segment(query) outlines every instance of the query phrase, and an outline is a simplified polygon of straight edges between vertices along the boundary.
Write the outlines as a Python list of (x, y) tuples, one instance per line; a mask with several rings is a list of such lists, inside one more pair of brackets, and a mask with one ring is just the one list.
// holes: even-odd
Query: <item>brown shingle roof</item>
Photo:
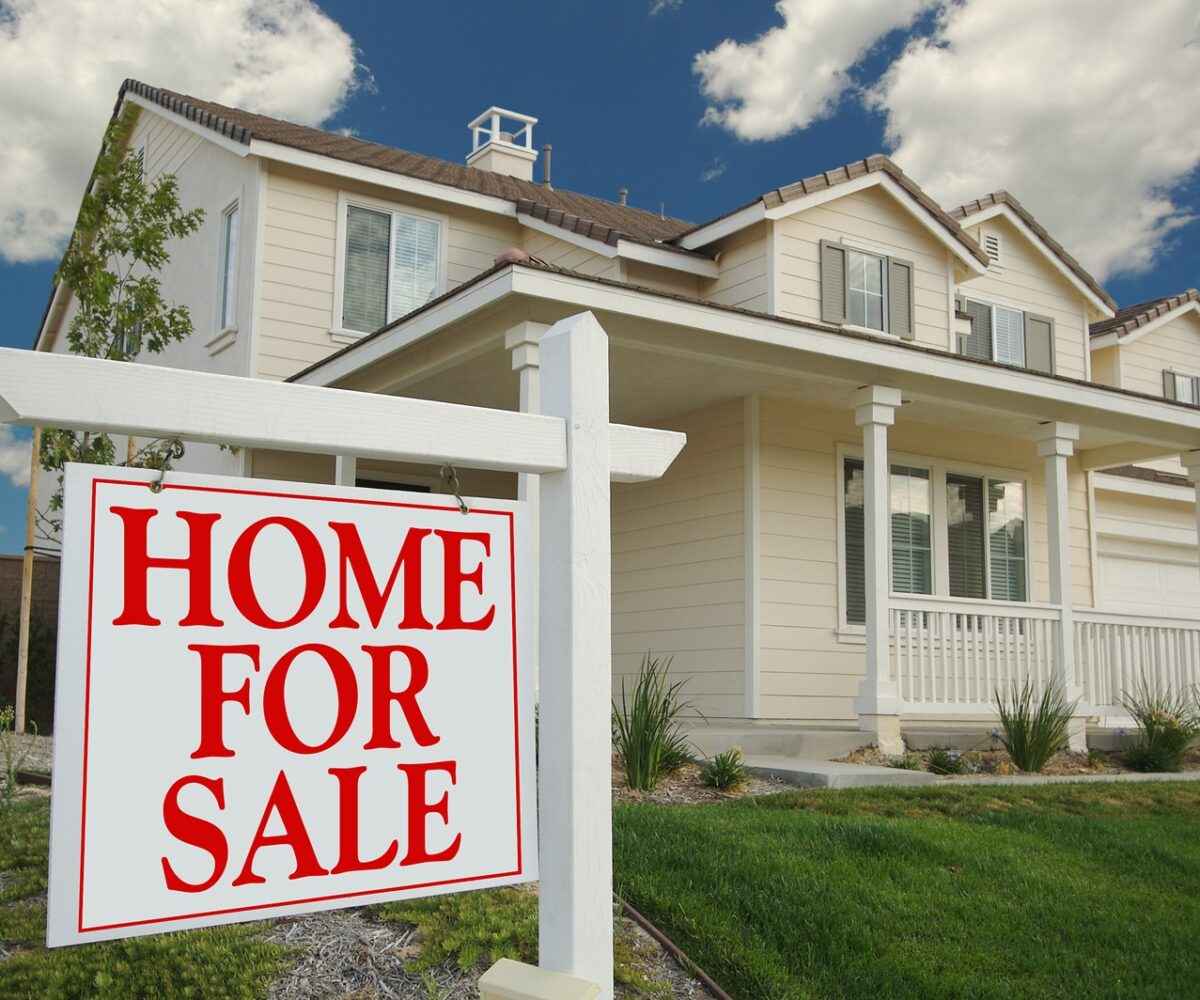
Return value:
[(871, 173), (879, 172), (887, 174), (909, 194), (945, 228), (948, 233), (985, 266), (989, 259), (978, 243), (964, 231), (959, 223), (930, 197), (887, 156), (875, 154), (769, 191), (752, 202), (680, 234), (676, 239), (700, 229), (760, 201), (768, 210), (823, 190), (835, 187)]
[(1189, 302), (1200, 302), (1200, 293), (1193, 287), (1173, 296), (1160, 297), (1128, 306), (1118, 310), (1113, 318), (1090, 324), (1090, 334), (1094, 337), (1113, 332), (1122, 337), (1132, 333), (1143, 326)]
[(959, 220), (964, 219), (992, 206), (1001, 205), (1009, 207), (1051, 250), (1096, 296), (1110, 308), (1116, 311), (1118, 305), (1094, 277), (1056, 240), (1044, 228), (1013, 195), (1006, 191), (1000, 190), (950, 210), (950, 215)]
[(513, 202), (518, 212), (615, 245), (618, 238), (684, 253), (690, 253), (666, 242), (690, 228), (689, 223), (636, 208), (459, 164), (230, 107), (129, 79), (123, 83), (117, 103), (130, 92), (244, 145), (259, 140)]

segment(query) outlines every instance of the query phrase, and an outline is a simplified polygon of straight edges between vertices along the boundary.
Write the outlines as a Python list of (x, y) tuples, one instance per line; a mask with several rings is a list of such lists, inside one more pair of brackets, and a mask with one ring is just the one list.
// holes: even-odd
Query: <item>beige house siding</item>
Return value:
[(324, 358), (341, 346), (330, 337), (330, 330), (340, 326), (340, 317), (333, 317), (337, 242), (339, 238), (338, 191), (442, 215), (445, 220), (446, 262), (445, 291), (455, 287), (492, 267), (500, 251), (521, 241), (516, 221), (456, 206), (451, 212), (441, 203), (348, 181), (333, 182), (320, 174), (271, 165), (267, 183), (267, 211), (264, 235), (261, 320), (257, 372), (262, 377), (283, 379)]
[(960, 295), (993, 304), (1004, 305), (1053, 319), (1055, 331), (1055, 365), (1057, 374), (1075, 378), (1087, 378), (1087, 304), (1082, 295), (1029, 240), (1006, 219), (997, 216), (967, 230), (981, 245), (985, 233), (997, 233), (1001, 241), (1001, 259), (999, 264), (990, 266), (987, 275), (973, 277), (959, 286)]
[(735, 400), (693, 413), (671, 422), (669, 427), (687, 432), (688, 444), (663, 479), (650, 483), (613, 486), (612, 505), (614, 693), (619, 697), (622, 680), (629, 686), (645, 654), (673, 657), (673, 677), (687, 680), (684, 694), (709, 718), (742, 717), (744, 708), (744, 450), (743, 401)]
[(764, 312), (770, 311), (768, 270), (771, 266), (770, 241), (767, 229), (772, 223), (764, 222), (750, 227), (707, 249), (718, 251), (719, 276), (715, 279), (703, 279), (700, 283), (700, 293), (703, 298), (722, 305), (739, 307)]
[(1092, 380), (1103, 385), (1121, 388), (1122, 384), (1119, 348), (1114, 346), (1095, 350), (1091, 353)]
[(787, 217), (776, 223), (776, 252), (778, 256), (778, 313), (784, 317), (820, 321), (819, 241), (846, 238), (849, 246), (911, 261), (914, 266), (914, 309), (916, 340), (925, 345), (947, 350), (950, 343), (949, 259), (945, 247), (929, 233), (891, 196), (878, 187), (859, 191)]
[(1163, 370), (1172, 369), (1184, 374), (1200, 376), (1200, 318), (1194, 311), (1173, 319), (1139, 338), (1119, 344), (1115, 349), (1119, 354), (1121, 385), (1125, 388), (1158, 396), (1163, 396)]
[[(850, 414), (777, 399), (762, 400), (761, 454), (761, 637), (760, 680), (762, 713), (767, 719), (844, 720), (855, 718), (854, 699), (865, 667), (862, 637), (839, 633), (838, 461), (839, 445), (856, 449), (862, 440)], [(892, 453), (944, 461), (953, 471), (956, 459), (967, 472), (982, 466), (1019, 471), (1028, 482), (1027, 515), (1030, 550), (1031, 599), (1049, 600), (1048, 533), (1042, 463), (1030, 441), (963, 433), (904, 421), (902, 410), (889, 438)], [(1085, 475), (1072, 465), (1070, 480), (1070, 543), (1074, 605), (1092, 606), (1090, 542)]]

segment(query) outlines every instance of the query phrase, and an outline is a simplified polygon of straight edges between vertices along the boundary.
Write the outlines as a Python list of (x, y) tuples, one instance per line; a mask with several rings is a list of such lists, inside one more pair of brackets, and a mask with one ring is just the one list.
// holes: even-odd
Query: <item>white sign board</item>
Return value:
[(464, 515), (451, 496), (171, 474), (160, 493), (149, 489), (158, 474), (73, 465), (67, 470), (56, 703), (48, 929), (51, 946), (524, 882), (537, 878), (532, 684), (525, 647), (530, 599), (525, 509), (521, 503), (481, 499)]

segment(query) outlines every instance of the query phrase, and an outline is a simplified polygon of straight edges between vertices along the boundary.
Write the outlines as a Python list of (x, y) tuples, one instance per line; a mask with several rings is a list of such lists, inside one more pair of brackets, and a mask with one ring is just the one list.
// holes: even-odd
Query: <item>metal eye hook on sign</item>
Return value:
[(166, 476), (171, 467), (171, 459), (182, 457), (183, 451), (183, 445), (181, 439), (175, 438), (167, 442), (167, 447), (164, 452), (158, 478), (149, 484), (152, 492), (156, 494), (161, 492), (164, 486)]
[(461, 513), (465, 515), (469, 513), (469, 508), (465, 501), (461, 495), (461, 489), (456, 470), (453, 465), (443, 465), (441, 468), (441, 476), (442, 480), (450, 489), (457, 502)]

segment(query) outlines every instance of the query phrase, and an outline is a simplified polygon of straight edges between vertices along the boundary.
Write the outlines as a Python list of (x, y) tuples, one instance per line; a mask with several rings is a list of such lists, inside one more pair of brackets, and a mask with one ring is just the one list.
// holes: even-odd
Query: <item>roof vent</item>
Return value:
[(468, 126), (472, 134), (472, 150), (465, 160), (469, 166), (530, 181), (533, 177), (533, 167), (538, 155), (533, 146), (533, 127), (539, 119), (493, 106), (471, 121)]
[(1001, 242), (999, 234), (992, 232), (984, 232), (983, 247), (986, 254), (992, 264), (999, 264), (1001, 257)]

